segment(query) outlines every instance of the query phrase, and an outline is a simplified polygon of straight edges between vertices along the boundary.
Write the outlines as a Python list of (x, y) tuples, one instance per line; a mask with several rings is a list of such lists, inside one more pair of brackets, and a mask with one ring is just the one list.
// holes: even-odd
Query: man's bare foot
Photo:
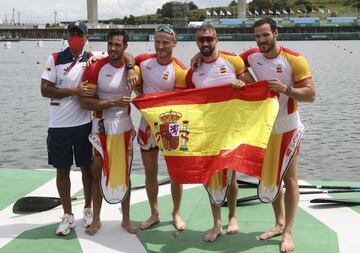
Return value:
[(186, 226), (185, 222), (184, 222), (179, 214), (173, 214), (173, 221), (175, 228), (179, 231), (180, 231), (184, 230)]
[(237, 220), (235, 217), (233, 217), (229, 219), (229, 223), (227, 228), (226, 231), (227, 234), (234, 234), (238, 232), (239, 230), (239, 228)]
[(283, 235), (282, 240), (280, 244), (280, 252), (285, 253), (287, 253), (293, 251), (295, 248), (295, 246), (293, 242), (291, 234), (287, 234), (289, 233)]
[(93, 221), (91, 225), (87, 227), (87, 229), (85, 231), (86, 234), (91, 235), (95, 235), (100, 228), (101, 226), (101, 222), (97, 222)]
[(264, 234), (261, 234), (259, 238), (261, 239), (259, 240), (266, 240), (271, 238), (282, 234), (283, 228), (283, 227), (279, 225), (275, 225), (273, 228), (268, 231), (263, 233)]
[(144, 230), (156, 224), (160, 221), (158, 216), (150, 216), (146, 221), (140, 224), (139, 228), (142, 230)]
[(222, 228), (220, 227), (215, 227), (208, 231), (208, 233), (203, 237), (204, 241), (211, 242), (215, 241), (216, 240), (218, 236), (222, 234)]
[(128, 233), (132, 234), (136, 234), (138, 232), (138, 228), (133, 225), (130, 221), (124, 222), (124, 220), (121, 224), (121, 225)]

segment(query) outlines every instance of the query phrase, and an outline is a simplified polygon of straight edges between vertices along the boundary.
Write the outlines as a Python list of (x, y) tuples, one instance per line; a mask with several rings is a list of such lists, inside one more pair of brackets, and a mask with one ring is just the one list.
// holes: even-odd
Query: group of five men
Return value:
[[(218, 50), (216, 46), (218, 41), (215, 29), (209, 25), (204, 25), (198, 28), (196, 35), (199, 52), (192, 60), (192, 70), (187, 70), (181, 62), (172, 55), (176, 44), (176, 35), (169, 25), (160, 25), (154, 30), (155, 54), (143, 54), (133, 58), (125, 52), (127, 45), (127, 36), (122, 30), (113, 30), (108, 33), (107, 57), (97, 60), (84, 70), (84, 65), (92, 54), (84, 51), (87, 31), (86, 26), (78, 21), (68, 25), (68, 37), (69, 47), (64, 51), (52, 54), (49, 58), (42, 75), (41, 90), (43, 96), (51, 98), (50, 107), (50, 121), (47, 140), (49, 163), (57, 169), (57, 186), (64, 211), (63, 218), (55, 234), (66, 235), (76, 225), (71, 207), (69, 174), (74, 154), (76, 165), (82, 170), (85, 197), (84, 224), (87, 234), (94, 235), (101, 226), (100, 215), (102, 196), (99, 184), (99, 180), (104, 162), (103, 150), (93, 149), (87, 138), (91, 132), (106, 136), (111, 131), (117, 134), (120, 130), (128, 135), (130, 140), (124, 152), (126, 157), (132, 156), (132, 139), (134, 135), (130, 114), (131, 93), (134, 89), (138, 93), (151, 93), (213, 86), (230, 82), (234, 88), (240, 88), (256, 80), (267, 80), (270, 89), (279, 94), (280, 110), (276, 119), (265, 157), (265, 161), (275, 161), (269, 165), (279, 164), (284, 154), (280, 152), (291, 142), (293, 132), (301, 125), (296, 103), (314, 101), (316, 94), (309, 67), (304, 57), (297, 53), (278, 45), (276, 41), (278, 34), (275, 22), (268, 17), (254, 22), (254, 31), (258, 48), (250, 49), (239, 55)], [(297, 155), (291, 160), (284, 178), (286, 193), (282, 190), (273, 204), (276, 221), (274, 227), (260, 236), (263, 241), (282, 233), (280, 252), (288, 252), (294, 250), (295, 246), (292, 237), (292, 229), (299, 196), (296, 173)], [(146, 229), (159, 222), (158, 191), (158, 158), (159, 148), (146, 121), (142, 117), (139, 128), (138, 136), (146, 179), (145, 183), (151, 212), (150, 217), (139, 226), (140, 229)], [(227, 233), (236, 233), (239, 229), (236, 214), (237, 185), (234, 171), (228, 195), (229, 211)], [(172, 218), (176, 230), (183, 230), (186, 226), (180, 215), (180, 206), (183, 186), (171, 182), (171, 191), (173, 202)], [(222, 232), (220, 207), (210, 201), (214, 225), (204, 236), (204, 241), (214, 241)], [(139, 230), (131, 223), (129, 213), (130, 189), (122, 201), (123, 220), (121, 225), (130, 233), (135, 233)], [(255, 78), (248, 72), (248, 67), (252, 68)], [(90, 111), (96, 111), (92, 120)], [(93, 216), (91, 208), (93, 199)]]

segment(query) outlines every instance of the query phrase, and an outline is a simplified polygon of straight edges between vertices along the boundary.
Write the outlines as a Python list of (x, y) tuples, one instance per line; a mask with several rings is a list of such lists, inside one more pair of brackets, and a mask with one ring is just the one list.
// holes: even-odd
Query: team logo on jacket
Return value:
[(278, 64), (276, 67), (277, 74), (278, 73), (282, 73), (283, 72), (282, 65)]
[[(179, 151), (188, 151), (187, 144), (189, 132), (188, 129), (189, 120), (181, 120), (182, 116), (182, 113), (171, 110), (158, 115), (161, 122), (160, 124), (157, 122), (154, 123), (156, 141), (159, 146), (161, 150), (172, 151), (176, 150), (180, 147)], [(181, 144), (179, 143), (181, 139)]]
[(168, 80), (169, 78), (169, 72), (166, 71), (163, 76), (164, 81), (165, 80)]
[(220, 69), (220, 73), (226, 73), (226, 67), (225, 66), (221, 66)]

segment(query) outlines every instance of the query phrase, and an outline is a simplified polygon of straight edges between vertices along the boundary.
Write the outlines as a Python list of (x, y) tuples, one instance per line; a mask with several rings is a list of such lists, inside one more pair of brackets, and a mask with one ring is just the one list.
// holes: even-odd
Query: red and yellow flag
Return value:
[(199, 89), (194, 89), (175, 92), (169, 92), (140, 95), (132, 102), (140, 111), (150, 126), (157, 143), (165, 158), (171, 178), (177, 184), (192, 183), (203, 183), (207, 185), (213, 173), (230, 168), (250, 176), (260, 178), (262, 165), (266, 148), (279, 107), (277, 94), (269, 90), (268, 86), (264, 80), (246, 86), (240, 89), (231, 88), (231, 84)]

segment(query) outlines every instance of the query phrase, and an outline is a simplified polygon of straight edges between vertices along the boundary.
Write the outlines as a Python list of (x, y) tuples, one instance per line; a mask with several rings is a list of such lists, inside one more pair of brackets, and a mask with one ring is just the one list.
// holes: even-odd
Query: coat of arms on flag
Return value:
[(181, 137), (181, 144), (180, 151), (188, 151), (186, 144), (188, 139), (187, 135), (189, 135), (188, 127), (189, 121), (187, 120), (180, 121), (182, 117), (182, 113), (170, 110), (159, 115), (160, 123), (156, 121), (154, 124), (156, 131), (155, 135), (157, 143), (162, 151), (164, 150), (171, 151), (178, 149)]

